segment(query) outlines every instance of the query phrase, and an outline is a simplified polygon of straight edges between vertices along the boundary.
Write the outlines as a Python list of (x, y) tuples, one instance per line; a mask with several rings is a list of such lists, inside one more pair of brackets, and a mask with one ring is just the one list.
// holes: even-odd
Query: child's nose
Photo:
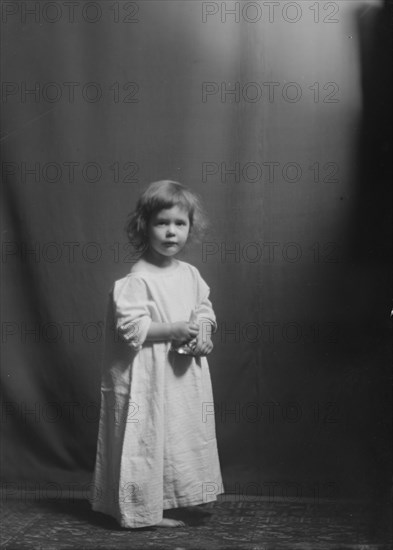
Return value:
[(174, 235), (174, 226), (170, 225), (169, 225), (167, 229), (167, 233), (172, 235), (173, 233)]

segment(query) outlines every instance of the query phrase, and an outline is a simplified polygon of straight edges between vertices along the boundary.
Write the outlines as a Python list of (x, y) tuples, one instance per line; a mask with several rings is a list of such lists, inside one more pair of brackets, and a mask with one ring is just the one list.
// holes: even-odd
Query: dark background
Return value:
[[(3, 481), (9, 494), (21, 489), (87, 490), (94, 464), (98, 419), (102, 329), (108, 292), (114, 280), (126, 275), (136, 257), (126, 243), (123, 226), (143, 186), (153, 180), (170, 178), (183, 182), (202, 196), (212, 225), (203, 242), (191, 246), (182, 257), (197, 266), (208, 283), (220, 326), (210, 362), (217, 413), (217, 436), (225, 485), (227, 492), (292, 497), (377, 498), (389, 492), (390, 430), (390, 275), (391, 81), (390, 6), (380, 1), (320, 2), (319, 11), (307, 0), (288, 7), (283, 1), (271, 16), (263, 2), (241, 3), (239, 17), (224, 12), (220, 2), (150, 0), (142, 2), (81, 2), (72, 17), (63, 3), (27, 2), (2, 2), (2, 148), (3, 204), (2, 385)], [(35, 14), (24, 13), (23, 5), (38, 5)], [(237, 95), (224, 92), (239, 86)], [(37, 89), (36, 94), (25, 94), (24, 89)]]

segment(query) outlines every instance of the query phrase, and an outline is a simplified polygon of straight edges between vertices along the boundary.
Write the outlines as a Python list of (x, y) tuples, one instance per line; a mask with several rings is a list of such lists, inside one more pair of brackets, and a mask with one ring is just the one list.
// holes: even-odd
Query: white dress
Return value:
[(213, 501), (223, 490), (216, 440), (212, 389), (207, 357), (191, 357), (170, 352), (171, 342), (145, 342), (151, 321), (164, 323), (189, 320), (192, 309), (196, 311), (200, 323), (211, 323), (216, 329), (216, 320), (209, 297), (209, 289), (196, 268), (185, 262), (178, 261), (174, 270), (159, 272), (134, 272), (115, 282), (108, 310), (104, 364), (101, 389), (101, 407), (96, 462), (91, 500), (93, 509), (115, 517), (121, 526), (133, 528), (154, 525), (161, 521), (164, 509), (195, 505)]

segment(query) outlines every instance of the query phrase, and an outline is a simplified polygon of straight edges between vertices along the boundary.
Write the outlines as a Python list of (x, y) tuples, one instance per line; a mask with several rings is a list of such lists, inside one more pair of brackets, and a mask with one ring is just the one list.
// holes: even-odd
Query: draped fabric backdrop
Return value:
[[(100, 363), (106, 303), (112, 282), (128, 273), (136, 257), (122, 230), (142, 188), (151, 181), (170, 178), (184, 183), (202, 196), (211, 224), (202, 242), (191, 245), (181, 257), (197, 266), (208, 283), (220, 326), (210, 362), (215, 399), (217, 436), (226, 491), (244, 495), (326, 498), (382, 496), (388, 483), (389, 439), (389, 271), (390, 83), (389, 6), (381, 1), (300, 2), (103, 1), (73, 3), (2, 1), (2, 157), (3, 201), (2, 385), (3, 481), (8, 496), (31, 487), (44, 495), (51, 490), (64, 497), (68, 490), (87, 491), (95, 457), (99, 407)], [(211, 414), (211, 404), (205, 404), (201, 414)]]

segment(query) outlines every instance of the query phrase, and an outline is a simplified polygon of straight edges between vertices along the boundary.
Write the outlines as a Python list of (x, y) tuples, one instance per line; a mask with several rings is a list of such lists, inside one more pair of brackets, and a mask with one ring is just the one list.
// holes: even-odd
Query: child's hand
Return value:
[(189, 346), (193, 351), (193, 355), (198, 356), (205, 356), (209, 354), (213, 349), (213, 343), (209, 335), (205, 334), (201, 331), (200, 331), (195, 339), (190, 342)]
[(199, 325), (194, 322), (190, 322), (184, 321), (180, 322), (172, 323), (171, 333), (172, 335), (172, 340), (180, 342), (187, 342), (191, 340), (197, 336), (199, 332)]

